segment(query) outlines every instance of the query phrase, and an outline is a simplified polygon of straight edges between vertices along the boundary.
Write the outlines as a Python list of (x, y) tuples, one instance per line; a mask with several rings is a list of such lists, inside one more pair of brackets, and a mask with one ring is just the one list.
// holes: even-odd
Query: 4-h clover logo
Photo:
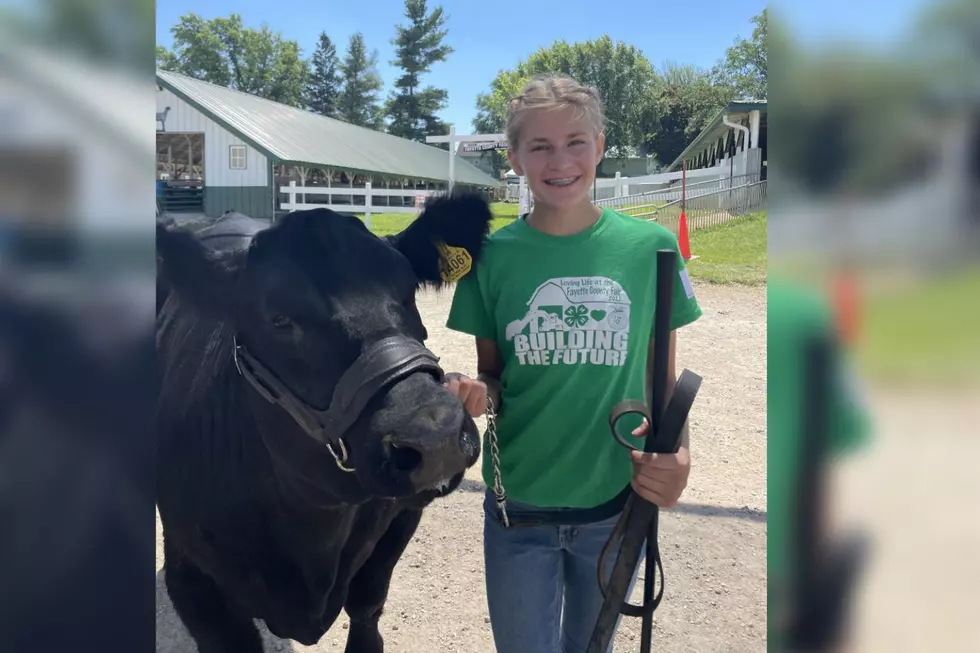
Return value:
[(568, 307), (565, 312), (565, 323), (570, 327), (582, 327), (587, 324), (589, 319), (588, 314), (588, 309), (582, 305)]

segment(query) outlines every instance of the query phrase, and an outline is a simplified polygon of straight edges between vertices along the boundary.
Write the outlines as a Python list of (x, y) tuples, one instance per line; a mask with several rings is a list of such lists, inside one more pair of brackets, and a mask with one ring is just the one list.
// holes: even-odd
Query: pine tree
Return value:
[(410, 21), (407, 26), (396, 26), (397, 36), (392, 42), (396, 47), (396, 59), (390, 63), (401, 68), (405, 72), (395, 83), (396, 89), (389, 98), (385, 112), (390, 119), (388, 131), (397, 136), (424, 142), (425, 136), (448, 133), (448, 125), (437, 117), (436, 113), (446, 107), (448, 91), (430, 86), (420, 89), (420, 75), (429, 72), (432, 63), (443, 61), (455, 50), (450, 46), (441, 44), (448, 32), (442, 28), (446, 20), (442, 7), (438, 6), (428, 13), (426, 0), (405, 0), (405, 15)]
[(338, 69), (340, 63), (336, 53), (336, 49), (330, 38), (324, 31), (320, 33), (318, 45), (311, 59), (311, 75), (306, 91), (308, 109), (314, 112), (326, 116), (333, 117), (337, 116), (340, 90), (342, 79)]
[(341, 76), (343, 83), (339, 100), (337, 117), (353, 124), (378, 129), (383, 126), (383, 115), (377, 93), (382, 89), (382, 81), (376, 69), (378, 56), (376, 49), (368, 56), (362, 32), (357, 32), (351, 36), (346, 56), (340, 66)]

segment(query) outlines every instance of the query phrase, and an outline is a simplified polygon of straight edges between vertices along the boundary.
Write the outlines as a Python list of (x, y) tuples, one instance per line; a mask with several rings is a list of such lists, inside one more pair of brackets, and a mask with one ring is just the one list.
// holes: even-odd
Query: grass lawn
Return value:
[(687, 264), (693, 278), (713, 283), (728, 284), (760, 285), (765, 283), (767, 275), (767, 212), (760, 212), (717, 226), (696, 230), (690, 234), (691, 254), (698, 257)]
[(980, 379), (980, 347), (977, 343), (977, 335), (980, 331), (980, 304), (974, 299), (980, 296), (980, 267), (976, 266), (913, 283), (899, 290), (868, 296), (862, 300), (860, 322), (861, 337), (855, 352), (857, 362), (864, 372), (877, 380), (888, 383), (953, 384), (976, 382)]
[[(699, 258), (688, 263), (692, 277), (714, 283), (735, 283), (749, 285), (763, 285), (766, 279), (767, 245), (766, 233), (767, 223), (767, 214), (763, 212), (744, 217), (723, 225), (697, 230), (691, 234), (691, 250)], [(371, 214), (371, 231), (381, 236), (401, 232), (414, 218), (414, 214)], [(519, 204), (498, 202), (492, 204), (492, 211), (495, 217), (490, 229), (496, 230), (517, 218)]]

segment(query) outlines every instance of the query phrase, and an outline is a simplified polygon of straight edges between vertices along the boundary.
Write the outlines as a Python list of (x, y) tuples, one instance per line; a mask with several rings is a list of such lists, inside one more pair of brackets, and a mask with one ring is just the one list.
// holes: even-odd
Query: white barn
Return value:
[[(352, 213), (361, 205), (352, 195), (339, 197), (343, 188), (363, 188), (366, 180), (375, 186), (401, 186), (409, 203), (419, 188), (440, 189), (448, 182), (448, 150), (379, 132), (171, 72), (157, 70), (157, 175), (160, 201), (169, 212), (199, 212), (215, 218), (231, 209), (259, 218), (271, 218), (289, 207), (281, 186), (293, 181), (332, 197), (327, 205), (345, 204)], [(466, 161), (456, 160), (456, 184), (490, 189), (501, 183)], [(388, 196), (401, 202), (392, 192)]]

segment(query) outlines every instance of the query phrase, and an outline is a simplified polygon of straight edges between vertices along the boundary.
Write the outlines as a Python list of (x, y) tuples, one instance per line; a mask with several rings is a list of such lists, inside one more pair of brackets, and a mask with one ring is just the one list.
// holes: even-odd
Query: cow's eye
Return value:
[(284, 315), (276, 315), (272, 320), (272, 324), (275, 328), (280, 329), (284, 329), (289, 327), (293, 324), (291, 319)]

